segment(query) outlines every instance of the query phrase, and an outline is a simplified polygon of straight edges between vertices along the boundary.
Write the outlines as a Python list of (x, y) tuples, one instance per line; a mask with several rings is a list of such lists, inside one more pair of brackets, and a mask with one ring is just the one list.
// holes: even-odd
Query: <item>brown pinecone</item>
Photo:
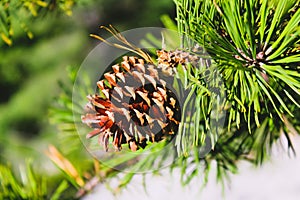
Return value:
[(147, 144), (147, 141), (156, 142), (166, 139), (170, 139), (174, 137), (177, 131), (181, 117), (181, 112), (178, 100), (168, 84), (163, 78), (165, 75), (174, 76), (172, 72), (178, 64), (184, 62), (184, 58), (172, 55), (165, 51), (158, 51), (158, 67), (152, 64), (145, 64), (145, 60), (131, 56), (124, 56), (122, 62), (112, 66), (112, 70), (104, 74), (104, 78), (98, 81), (97, 85), (100, 90), (100, 94), (88, 95), (87, 113), (82, 116), (82, 122), (95, 129), (87, 135), (87, 139), (99, 134), (99, 142), (103, 145), (105, 150), (108, 150), (109, 137), (114, 138), (112, 143), (116, 150), (120, 150), (122, 144), (127, 143), (132, 151), (136, 151), (140, 147), (144, 148)]

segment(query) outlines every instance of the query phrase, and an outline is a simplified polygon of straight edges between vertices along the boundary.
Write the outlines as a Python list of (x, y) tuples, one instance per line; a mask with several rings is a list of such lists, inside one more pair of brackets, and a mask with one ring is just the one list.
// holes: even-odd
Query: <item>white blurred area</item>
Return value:
[[(94, 200), (98, 199), (113, 200), (186, 200), (276, 200), (300, 200), (300, 137), (295, 135), (292, 139), (297, 155), (295, 157), (291, 152), (289, 157), (286, 149), (287, 144), (284, 138), (273, 147), (272, 152), (272, 158), (260, 167), (254, 167), (248, 163), (244, 162), (239, 163), (239, 173), (231, 176), (231, 181), (228, 186), (222, 191), (221, 185), (216, 183), (215, 168), (212, 168), (207, 186), (201, 188), (203, 181), (203, 177), (199, 177), (188, 186), (182, 187), (180, 183), (179, 171), (175, 171), (171, 174), (165, 169), (160, 176), (147, 175), (146, 182), (146, 190), (144, 189), (141, 175), (136, 175), (133, 180), (121, 194), (113, 196), (106, 186), (102, 184), (97, 186), (92, 192), (83, 199), (86, 200)], [(113, 183), (117, 183), (119, 180), (113, 180)]]

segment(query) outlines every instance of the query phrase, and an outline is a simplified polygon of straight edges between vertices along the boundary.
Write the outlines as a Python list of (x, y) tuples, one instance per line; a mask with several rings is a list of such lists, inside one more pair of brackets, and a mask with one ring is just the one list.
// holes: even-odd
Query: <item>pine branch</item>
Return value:
[[(299, 56), (299, 34), (298, 30), (299, 22), (299, 1), (287, 2), (277, 1), (271, 2), (265, 1), (247, 0), (215, 1), (177, 0), (177, 19), (179, 31), (188, 35), (204, 47), (217, 64), (218, 69), (224, 79), (227, 97), (224, 109), (228, 109), (227, 124), (228, 131), (220, 134), (214, 150), (207, 157), (217, 161), (219, 174), (224, 175), (226, 171), (236, 172), (235, 162), (244, 158), (258, 164), (262, 164), (273, 144), (279, 139), (280, 135), (284, 135), (289, 143), (289, 147), (293, 152), (293, 146), (289, 135), (296, 132), (297, 123), (294, 119), (299, 110), (299, 104), (296, 99), (299, 99), (299, 68), (297, 63)], [(232, 145), (240, 147), (236, 149), (225, 150)], [(211, 160), (204, 160), (208, 166)]]
[[(135, 172), (150, 170), (158, 171), (163, 164), (163, 160), (171, 155), (172, 164), (171, 168), (181, 168), (181, 180), (184, 186), (204, 171), (207, 178), (212, 162), (217, 161), (217, 179), (223, 183), (228, 177), (229, 173), (238, 173), (238, 161), (245, 160), (258, 165), (263, 164), (269, 156), (269, 152), (274, 143), (284, 136), (288, 142), (289, 149), (293, 152), (291, 134), (299, 132), (299, 73), (299, 1), (286, 2), (282, 1), (234, 0), (225, 1), (195, 0), (176, 0), (178, 29), (181, 33), (186, 34), (193, 39), (203, 47), (202, 52), (195, 53), (203, 60), (199, 65), (187, 64), (179, 64), (175, 67), (177, 71), (174, 81), (174, 87), (181, 91), (183, 101), (182, 120), (173, 147), (162, 154), (151, 153), (146, 158), (139, 155), (144, 150), (138, 150), (135, 155), (124, 152), (121, 159), (111, 156), (107, 162), (112, 170), (121, 166), (129, 172), (120, 183), (119, 188), (125, 187), (131, 180)], [(70, 107), (66, 106), (66, 117), (58, 117), (57, 124), (69, 123), (73, 130)], [(92, 87), (87, 77), (82, 85), (81, 98), (83, 102), (87, 93), (87, 88)], [(148, 144), (145, 150), (160, 150), (165, 147), (163, 143)], [(195, 47), (195, 43), (182, 37), (183, 49), (191, 49)], [(108, 178), (118, 175), (117, 171), (113, 170), (102, 178)], [(226, 121), (225, 127), (214, 128), (222, 119)], [(204, 56), (207, 51), (213, 60), (210, 64)], [(64, 96), (63, 101), (71, 103), (70, 96)], [(183, 56), (186, 52), (182, 50), (178, 50)], [(227, 112), (226, 116), (222, 114), (217, 115), (221, 112)]]

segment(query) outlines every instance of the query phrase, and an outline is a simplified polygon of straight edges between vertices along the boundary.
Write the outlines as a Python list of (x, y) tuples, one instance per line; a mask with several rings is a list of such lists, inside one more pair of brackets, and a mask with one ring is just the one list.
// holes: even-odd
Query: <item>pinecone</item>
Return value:
[(159, 50), (157, 51), (158, 59), (158, 68), (160, 68), (163, 73), (168, 76), (174, 76), (177, 72), (176, 73), (176, 68), (178, 65), (179, 64), (184, 65), (187, 63), (189, 63), (193, 65), (194, 66), (196, 66), (201, 59), (199, 56), (195, 55), (192, 54), (195, 52), (188, 52), (180, 50), (170, 51), (169, 52), (164, 50)]
[(144, 148), (147, 144), (147, 141), (152, 142), (158, 142), (164, 139), (171, 139), (176, 135), (181, 118), (181, 109), (177, 97), (170, 88), (167, 79), (173, 76), (176, 65), (184, 62), (184, 58), (179, 57), (171, 54), (171, 58), (168, 57), (168, 52), (164, 51), (158, 51), (158, 67), (152, 64), (145, 64), (145, 60), (132, 56), (124, 56), (122, 62), (112, 66), (112, 70), (104, 74), (104, 77), (97, 82), (97, 85), (100, 90), (100, 94), (88, 95), (89, 102), (86, 106), (87, 110), (86, 114), (82, 116), (82, 122), (95, 129), (85, 137), (90, 138), (99, 135), (99, 142), (103, 145), (105, 150), (108, 150), (109, 137), (114, 138), (112, 143), (116, 150), (120, 150), (122, 145), (127, 143), (132, 151), (136, 151), (140, 147)]

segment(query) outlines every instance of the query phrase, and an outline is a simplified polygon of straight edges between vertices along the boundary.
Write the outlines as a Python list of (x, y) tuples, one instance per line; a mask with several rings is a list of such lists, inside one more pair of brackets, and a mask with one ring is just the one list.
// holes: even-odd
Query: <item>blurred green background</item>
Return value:
[(175, 14), (175, 7), (172, 0), (149, 0), (145, 1), (135, 0), (113, 0), (105, 1), (81, 0), (72, 6), (72, 15), (59, 9), (55, 10), (39, 9), (37, 16), (30, 16), (25, 12), (18, 13), (18, 17), (27, 25), (28, 30), (35, 36), (31, 39), (26, 36), (26, 31), (18, 25), (18, 21), (13, 21), (14, 33), (12, 39), (13, 43), (10, 47), (0, 39), (0, 146), (0, 163), (12, 163), (14, 167), (22, 163), (29, 157), (33, 158), (36, 163), (45, 163), (50, 162), (44, 153), (49, 144), (56, 144), (60, 133), (53, 124), (49, 124), (49, 109), (55, 102), (60, 91), (58, 81), (67, 81), (68, 77), (67, 68), (78, 68), (89, 52), (99, 41), (89, 37), (89, 33), (100, 33), (104, 37), (109, 37), (98, 30), (99, 25), (105, 25), (112, 24), (122, 32), (133, 28), (153, 26), (158, 27), (162, 26), (160, 18), (165, 13), (173, 18)]

